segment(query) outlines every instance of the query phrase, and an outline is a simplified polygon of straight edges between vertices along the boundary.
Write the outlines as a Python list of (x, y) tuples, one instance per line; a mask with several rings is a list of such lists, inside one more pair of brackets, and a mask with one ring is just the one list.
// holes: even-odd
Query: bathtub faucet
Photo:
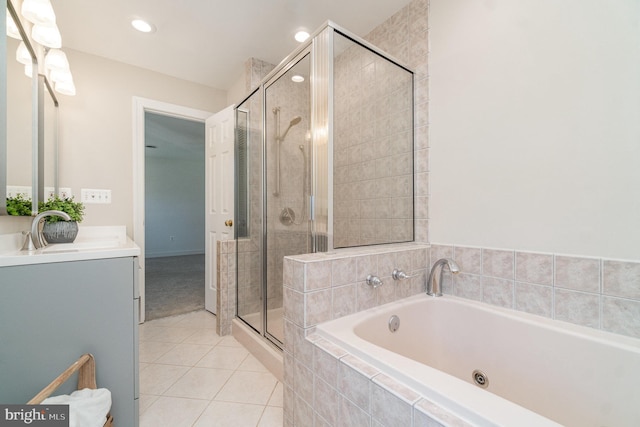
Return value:
[(442, 283), (443, 267), (447, 266), (451, 272), (451, 273), (456, 274), (460, 271), (459, 267), (455, 261), (451, 259), (447, 258), (442, 258), (435, 262), (429, 274), (427, 282), (427, 289), (426, 291), (427, 295), (439, 297), (442, 296)]

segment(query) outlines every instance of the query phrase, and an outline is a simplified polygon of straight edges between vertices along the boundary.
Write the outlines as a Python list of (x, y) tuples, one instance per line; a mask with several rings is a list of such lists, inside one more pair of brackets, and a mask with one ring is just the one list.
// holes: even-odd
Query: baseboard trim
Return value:
[(189, 251), (167, 252), (156, 253), (150, 252), (145, 252), (145, 258), (152, 258), (171, 257), (176, 256), (199, 255), (204, 255), (205, 253), (200, 250), (195, 250), (197, 251)]

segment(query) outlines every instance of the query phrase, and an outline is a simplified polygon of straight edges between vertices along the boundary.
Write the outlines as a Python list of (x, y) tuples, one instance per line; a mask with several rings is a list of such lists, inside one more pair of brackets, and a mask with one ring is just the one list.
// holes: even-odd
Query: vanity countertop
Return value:
[(35, 264), (52, 263), (98, 259), (127, 257), (140, 255), (140, 249), (126, 234), (126, 226), (91, 226), (85, 227), (81, 226), (77, 237), (73, 243), (65, 244), (50, 244), (44, 248), (31, 251), (21, 250), (26, 237), (20, 233), (0, 235), (0, 267)]

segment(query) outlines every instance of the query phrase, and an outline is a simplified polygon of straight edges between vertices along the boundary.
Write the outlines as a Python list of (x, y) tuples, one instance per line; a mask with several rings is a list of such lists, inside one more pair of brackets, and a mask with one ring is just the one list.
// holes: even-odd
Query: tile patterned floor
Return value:
[(215, 333), (215, 317), (205, 310), (191, 313), (149, 321), (140, 326), (140, 427), (211, 427), (215, 426), (254, 427), (281, 427), (283, 423), (283, 386), (265, 367), (231, 336), (221, 337)]

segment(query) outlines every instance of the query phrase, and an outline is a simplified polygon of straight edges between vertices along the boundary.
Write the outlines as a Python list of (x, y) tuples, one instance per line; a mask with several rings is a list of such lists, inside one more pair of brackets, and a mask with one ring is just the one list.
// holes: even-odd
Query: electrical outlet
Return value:
[(22, 195), (22, 197), (26, 199), (31, 200), (31, 195), (32, 187), (28, 186), (7, 186), (7, 197), (17, 197), (18, 195)]
[[(59, 188), (58, 194), (59, 198), (64, 199), (73, 197), (72, 196), (71, 189), (69, 188)], [(56, 194), (55, 191), (54, 187), (45, 187), (45, 199), (50, 199), (54, 198)]]
[(53, 187), (45, 187), (44, 196), (46, 200), (48, 200), (54, 198), (55, 194), (55, 188)]
[(81, 189), (81, 202), (88, 204), (111, 204), (111, 190), (105, 189)]
[(73, 197), (72, 193), (71, 188), (59, 188), (59, 189), (58, 193), (60, 198), (71, 198)]

